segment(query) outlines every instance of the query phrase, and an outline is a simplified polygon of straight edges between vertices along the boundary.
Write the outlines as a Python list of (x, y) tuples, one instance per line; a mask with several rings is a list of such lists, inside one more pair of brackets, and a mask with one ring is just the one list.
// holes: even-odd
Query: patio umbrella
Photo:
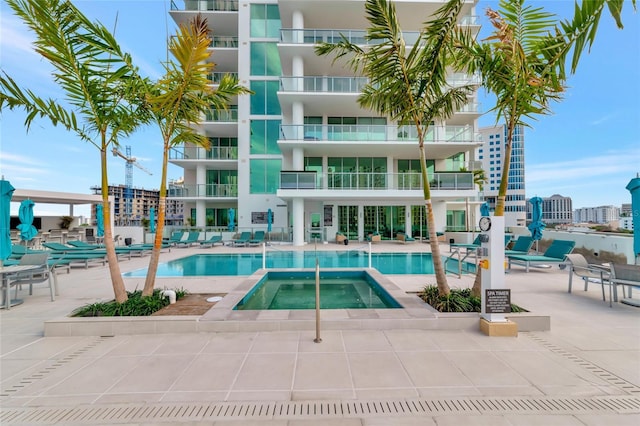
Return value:
[(233, 231), (235, 227), (234, 223), (235, 215), (235, 210), (232, 208), (231, 207), (228, 211), (228, 229), (229, 231)]
[(640, 176), (636, 176), (638, 177), (632, 179), (626, 187), (626, 189), (630, 191), (632, 199), (632, 219), (634, 232), (633, 237), (633, 246), (634, 254), (636, 258), (636, 264), (639, 260), (638, 258), (640, 255), (640, 188)]
[(35, 203), (30, 199), (22, 200), (19, 210), (19, 219), (21, 223), (17, 227), (20, 232), (20, 239), (26, 242), (32, 240), (36, 236), (38, 232), (36, 228), (32, 225), (34, 217), (33, 212), (33, 208)]
[(150, 220), (149, 229), (151, 233), (155, 233), (156, 232), (155, 215), (155, 210), (152, 206), (150, 209)]
[(530, 230), (533, 240), (536, 241), (536, 252), (538, 247), (538, 242), (542, 237), (542, 232), (546, 226), (542, 221), (542, 208), (543, 200), (539, 197), (532, 197), (529, 201), (532, 205), (532, 222), (528, 225), (528, 229)]
[(103, 205), (99, 203), (96, 207), (96, 225), (97, 227), (96, 236), (100, 238), (105, 236), (104, 235), (104, 224)]
[(272, 230), (273, 217), (273, 213), (271, 209), (269, 208), (267, 212), (267, 232), (271, 232)]
[(480, 207), (480, 212), (481, 216), (490, 216), (490, 210), (488, 202), (484, 202)]
[(0, 180), (0, 256), (0, 267), (3, 260), (8, 258), (12, 254), (12, 249), (10, 229), (10, 202), (15, 188), (7, 181), (4, 178)]

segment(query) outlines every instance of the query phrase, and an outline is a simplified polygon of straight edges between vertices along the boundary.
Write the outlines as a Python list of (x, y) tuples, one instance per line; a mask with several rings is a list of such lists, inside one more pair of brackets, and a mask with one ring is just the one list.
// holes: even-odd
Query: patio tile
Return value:
[(412, 387), (413, 385), (402, 365), (393, 353), (385, 352), (368, 352), (366, 353), (349, 353), (348, 358), (350, 365), (354, 384), (357, 389), (362, 388), (393, 388)]
[(110, 389), (109, 393), (154, 392), (152, 391), (163, 392), (169, 390), (171, 386), (183, 373), (185, 369), (192, 361), (195, 356), (182, 354), (180, 355), (161, 355), (145, 357), (141, 357), (137, 367), (131, 371), (128, 375), (120, 380)]
[(400, 352), (397, 355), (408, 374), (414, 386), (418, 387), (463, 386), (472, 386), (473, 384), (462, 372), (458, 367), (445, 356), (438, 352)]
[(235, 380), (237, 373), (245, 358), (244, 354), (208, 354), (198, 354), (175, 381), (170, 388), (170, 392), (179, 391), (221, 391), (228, 390)]
[(453, 364), (476, 386), (524, 386), (530, 384), (525, 378), (512, 369), (505, 363), (489, 352), (481, 351), (452, 351), (445, 354)]
[(290, 390), (292, 385), (296, 354), (286, 353), (272, 354), (261, 353), (257, 354), (249, 354), (246, 359), (240, 370), (236, 381), (231, 388), (232, 391), (247, 390), (253, 391), (276, 390)]
[(298, 355), (293, 386), (294, 390), (347, 389), (351, 390), (353, 386), (351, 380), (349, 366), (347, 358), (345, 354), (326, 353), (303, 353)]
[(208, 343), (202, 348), (202, 353), (246, 353), (251, 347), (257, 335), (255, 332), (246, 332), (244, 333), (218, 333), (208, 334), (209, 338)]
[(254, 340), (251, 350), (252, 353), (258, 353), (263, 352), (263, 353), (286, 352), (296, 352), (299, 344), (299, 332), (295, 331), (280, 331), (276, 332), (263, 332), (259, 333)]
[(392, 347), (385, 335), (377, 331), (371, 330), (359, 330), (355, 331), (343, 331), (343, 336), (347, 352), (357, 352), (380, 351), (387, 351), (392, 349)]

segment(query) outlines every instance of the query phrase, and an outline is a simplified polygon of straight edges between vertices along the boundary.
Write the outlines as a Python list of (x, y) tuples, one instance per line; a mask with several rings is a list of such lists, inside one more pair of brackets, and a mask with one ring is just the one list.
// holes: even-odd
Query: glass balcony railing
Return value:
[[(341, 42), (345, 37), (350, 43), (361, 45), (378, 44), (378, 41), (370, 41), (366, 39), (366, 30), (357, 30), (315, 29), (281, 29), (281, 43), (296, 44), (313, 44), (321, 42), (334, 43)], [(411, 45), (415, 43), (419, 36), (419, 32), (403, 32), (406, 44)]]
[[(365, 172), (355, 173), (329, 173), (318, 178), (317, 172), (301, 171), (282, 171), (280, 175), (280, 189), (311, 190), (329, 189), (334, 190), (422, 190), (421, 173), (369, 173)], [(430, 188), (434, 190), (473, 190), (475, 186), (473, 180), (473, 174), (469, 172), (437, 172), (429, 175)]]
[(180, 147), (178, 148), (172, 148), (169, 152), (169, 159), (172, 160), (238, 160), (238, 147), (211, 147), (209, 151), (202, 148), (188, 147)]
[(360, 77), (280, 77), (281, 90), (287, 92), (313, 92), (336, 93), (357, 93), (361, 92), (363, 87), (369, 82), (368, 78)]
[(212, 72), (207, 75), (207, 80), (211, 82), (213, 84), (219, 84), (222, 79), (225, 75), (229, 75), (233, 77), (238, 78), (238, 73), (236, 72), (228, 72), (230, 73), (222, 72)]
[(213, 197), (238, 197), (238, 189), (237, 184), (196, 184), (192, 185), (170, 186), (167, 191), (167, 196), (171, 198), (190, 198)]
[[(176, 0), (171, 0), (171, 10), (198, 11), (238, 11), (238, 0), (182, 0), (184, 1)], [(185, 4), (181, 9), (180, 4)]]
[(230, 110), (211, 110), (207, 112), (205, 117), (205, 121), (210, 122), (238, 122), (238, 113), (237, 109), (232, 109)]
[[(330, 141), (366, 142), (377, 141), (395, 141), (399, 142), (418, 141), (417, 132), (414, 126), (357, 125), (319, 125), (310, 124), (306, 125), (281, 125), (281, 135), (283, 140)], [(433, 126), (428, 129), (424, 138), (425, 143), (470, 142), (479, 142), (479, 134), (475, 133), (470, 126)]]
[(209, 47), (216, 48), (238, 48), (238, 37), (234, 36), (214, 36), (211, 40)]

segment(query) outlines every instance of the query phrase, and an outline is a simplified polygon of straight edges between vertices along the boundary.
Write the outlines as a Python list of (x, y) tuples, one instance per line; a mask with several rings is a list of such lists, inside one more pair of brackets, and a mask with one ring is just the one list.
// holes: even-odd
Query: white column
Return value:
[(293, 12), (292, 17), (292, 28), (295, 29), (304, 29), (304, 17), (301, 11), (297, 10)]
[(293, 246), (300, 246), (304, 245), (304, 198), (295, 198), (292, 200), (293, 236)]
[(292, 152), (292, 166), (293, 170), (297, 170), (301, 171), (304, 170), (304, 152), (303, 148), (299, 147), (295, 147)]
[(206, 204), (205, 200), (200, 200), (196, 201), (196, 226), (201, 227), (207, 226), (206, 225)]
[[(196, 170), (196, 192), (198, 197), (204, 197), (206, 194), (206, 168), (203, 164), (198, 164)], [(206, 209), (204, 200), (198, 200), (195, 205), (196, 209), (196, 226), (206, 226)]]

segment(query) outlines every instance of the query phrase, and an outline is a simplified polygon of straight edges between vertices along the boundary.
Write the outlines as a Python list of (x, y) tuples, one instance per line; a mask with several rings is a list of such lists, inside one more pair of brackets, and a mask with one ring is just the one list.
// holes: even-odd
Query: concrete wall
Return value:
[(576, 248), (582, 248), (587, 249), (592, 252), (595, 257), (601, 251), (607, 251), (622, 254), (627, 257), (627, 263), (634, 264), (635, 260), (633, 252), (633, 236), (629, 234), (599, 233), (593, 232), (586, 233), (571, 231), (565, 231), (545, 230), (543, 233), (543, 239), (551, 239), (570, 240), (576, 242)]

